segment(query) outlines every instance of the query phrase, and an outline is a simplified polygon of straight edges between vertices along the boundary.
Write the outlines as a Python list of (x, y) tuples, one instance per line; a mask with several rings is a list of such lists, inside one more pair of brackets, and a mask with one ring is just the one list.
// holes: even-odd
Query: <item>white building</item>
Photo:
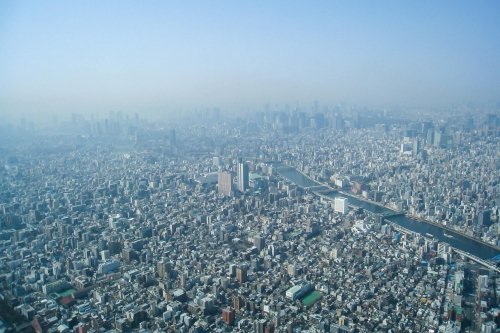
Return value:
[(285, 294), (286, 294), (286, 297), (292, 300), (295, 300), (300, 292), (302, 288), (302, 286), (300, 285), (295, 285), (287, 290)]
[(230, 172), (228, 172), (222, 171), (218, 173), (218, 192), (226, 196), (230, 196), (231, 194), (233, 184), (232, 183), (232, 176)]
[(120, 267), (120, 262), (116, 260), (109, 260), (99, 264), (98, 269), (98, 273), (101, 274), (107, 274), (111, 272), (114, 272), (119, 271)]
[(241, 192), (245, 192), (249, 187), (249, 168), (247, 164), (243, 162), (239, 162), (241, 163), (238, 163), (238, 190)]
[(335, 212), (339, 212), (343, 214), (346, 214), (348, 210), (348, 199), (343, 197), (336, 197), (335, 199), (334, 208)]
[(292, 300), (293, 301), (305, 295), (314, 289), (313, 285), (307, 282), (302, 282), (290, 288), (286, 291), (286, 297)]

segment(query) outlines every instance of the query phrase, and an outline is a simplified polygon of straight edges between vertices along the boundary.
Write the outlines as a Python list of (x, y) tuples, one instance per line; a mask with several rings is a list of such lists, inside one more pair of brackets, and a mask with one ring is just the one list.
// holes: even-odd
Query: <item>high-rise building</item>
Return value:
[(245, 192), (249, 187), (249, 168), (247, 164), (243, 162), (239, 162), (238, 165), (238, 190), (242, 192)]
[(481, 226), (485, 225), (484, 226), (488, 227), (492, 224), (491, 221), (491, 210), (482, 210), (478, 215), (478, 225)]
[(245, 266), (241, 266), (237, 268), (236, 274), (238, 282), (243, 283), (247, 281), (247, 267)]
[(415, 157), (419, 153), (421, 148), (420, 146), (420, 142), (418, 138), (416, 138), (413, 140), (412, 149), (412, 153)]
[(488, 275), (479, 275), (478, 280), (478, 284), (480, 289), (487, 289), (488, 287), (489, 278)]
[(265, 329), (267, 322), (267, 320), (265, 319), (259, 319), (261, 320), (256, 320), (254, 323), (254, 332), (257, 333), (265, 333)]
[(233, 325), (235, 318), (235, 310), (231, 308), (226, 308), (222, 310), (222, 317), (224, 321), (227, 325)]
[(263, 236), (259, 235), (258, 235), (254, 237), (253, 242), (255, 247), (260, 251), (264, 248), (265, 244), (265, 240)]
[(238, 295), (233, 297), (233, 307), (237, 310), (238, 310), (242, 309), (244, 305), (244, 301), (241, 296)]
[(230, 196), (231, 195), (232, 187), (232, 177), (231, 173), (226, 171), (223, 171), (218, 173), (218, 192), (226, 196)]
[(435, 129), (434, 134), (434, 146), (442, 148), (446, 148), (448, 144), (448, 135), (445, 134), (444, 129)]
[(346, 214), (348, 209), (348, 199), (343, 197), (336, 197), (335, 200), (334, 210), (343, 214)]
[(167, 277), (170, 272), (171, 268), (171, 264), (168, 262), (164, 260), (160, 260), (157, 264), (157, 274), (161, 277)]

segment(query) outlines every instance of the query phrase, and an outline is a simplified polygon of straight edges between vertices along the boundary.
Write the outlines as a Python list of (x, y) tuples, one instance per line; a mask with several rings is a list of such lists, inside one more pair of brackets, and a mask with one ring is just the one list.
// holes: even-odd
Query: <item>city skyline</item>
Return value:
[(0, 309), (0, 332), (121, 333), (198, 333), (219, 332), (290, 333), (305, 332), (350, 333), (472, 332), (491, 333), (500, 331), (500, 43), (499, 3), (494, 1), (344, 2), (239, 2), (223, 0), (193, 2), (93, 0), (82, 2), (0, 1)]
[(499, 323), (500, 283), (500, 190), (498, 161), (500, 117), (495, 114), (450, 114), (436, 121), (402, 112), (347, 114), (280, 110), (250, 114), (221, 121), (209, 116), (201, 125), (188, 121), (172, 129), (154, 121), (119, 114), (105, 119), (89, 119), (79, 116), (48, 131), (32, 131), (20, 128), (16, 137), (0, 141), (0, 320), (0, 330), (78, 332), (276, 332), (460, 332), (469, 331), (494, 333)]

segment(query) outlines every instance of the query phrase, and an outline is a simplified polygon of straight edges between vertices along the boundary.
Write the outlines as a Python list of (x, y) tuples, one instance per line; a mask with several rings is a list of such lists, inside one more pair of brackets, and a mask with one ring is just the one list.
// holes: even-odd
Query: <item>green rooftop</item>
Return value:
[(313, 291), (310, 293), (302, 299), (302, 304), (306, 306), (309, 306), (313, 304), (322, 298), (322, 296), (321, 292), (317, 291)]
[(62, 292), (58, 293), (55, 294), (59, 297), (64, 297), (72, 295), (72, 294), (77, 291), (74, 289), (69, 289)]

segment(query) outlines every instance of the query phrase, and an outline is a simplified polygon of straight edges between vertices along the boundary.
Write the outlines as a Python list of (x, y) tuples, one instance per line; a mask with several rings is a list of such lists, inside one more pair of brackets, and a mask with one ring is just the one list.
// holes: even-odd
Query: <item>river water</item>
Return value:
[[(500, 253), (494, 248), (470, 239), (452, 231), (445, 230), (437, 226), (416, 220), (403, 215), (387, 218), (387, 219), (409, 230), (423, 234), (431, 234), (437, 241), (445, 242), (458, 249), (469, 253), (485, 260), (491, 259)], [(393, 210), (365, 201), (351, 195), (341, 194), (335, 191), (322, 194), (333, 199), (338, 196), (347, 197), (350, 205), (365, 209), (373, 213), (394, 213)], [(278, 167), (278, 173), (299, 186), (304, 187), (319, 186), (320, 184), (306, 177), (295, 169), (290, 167)]]

